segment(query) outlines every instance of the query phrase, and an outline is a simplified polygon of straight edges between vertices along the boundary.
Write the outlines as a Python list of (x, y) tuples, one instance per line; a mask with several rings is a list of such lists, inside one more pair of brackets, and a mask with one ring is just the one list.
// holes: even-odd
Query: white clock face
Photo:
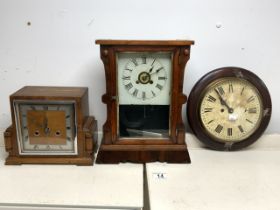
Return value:
[(160, 52), (156, 53), (127, 53), (118, 53), (117, 58), (117, 69), (118, 81), (117, 83), (119, 99), (119, 104), (136, 104), (143, 105), (147, 104), (156, 105), (166, 105), (170, 104), (170, 100), (171, 92), (170, 94), (171, 84), (172, 54)]
[(75, 117), (75, 106), (74, 102), (62, 102), (48, 103), (24, 101), (15, 101), (14, 103), (17, 133), (19, 149), (19, 153), (22, 155), (73, 155), (77, 154), (77, 141)]
[(243, 140), (252, 134), (259, 127), (263, 114), (263, 107), (261, 98), (257, 89), (250, 83), (246, 80), (234, 78), (230, 78), (218, 81), (211, 84), (202, 98), (200, 109), (200, 116), (204, 127), (210, 135), (219, 141), (236, 142)]

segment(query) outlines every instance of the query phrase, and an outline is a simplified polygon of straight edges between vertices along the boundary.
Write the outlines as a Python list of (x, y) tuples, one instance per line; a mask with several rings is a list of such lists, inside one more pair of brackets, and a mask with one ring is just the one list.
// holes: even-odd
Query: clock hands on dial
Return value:
[(233, 113), (234, 109), (233, 111), (233, 108), (229, 107), (229, 106), (223, 98), (219, 92), (215, 87), (214, 89), (218, 96), (220, 100), (221, 104), (222, 105), (226, 106), (228, 111), (228, 113)]
[[(155, 71), (153, 72), (152, 73), (154, 66), (150, 66), (152, 67), (147, 71), (149, 72), (145, 72), (145, 71), (140, 73), (141, 76), (142, 74), (141, 78), (142, 76), (142, 80), (140, 79), (139, 78), (136, 82), (138, 85), (139, 83), (144, 84), (153, 84), (153, 80), (152, 82), (151, 77), (154, 74), (158, 73), (158, 72), (164, 68), (162, 67), (161, 67)], [(150, 80), (146, 82), (146, 80), (148, 79)], [(143, 79), (145, 82), (141, 82)]]
[(50, 131), (50, 128), (48, 126), (48, 118), (46, 117), (44, 117), (43, 123), (44, 131), (46, 135), (49, 135)]
[(149, 68), (149, 73), (151, 73), (154, 67), (155, 66), (151, 66), (150, 70)]
[(157, 73), (164, 68), (162, 67), (158, 69), (154, 72), (150, 73), (150, 76)]

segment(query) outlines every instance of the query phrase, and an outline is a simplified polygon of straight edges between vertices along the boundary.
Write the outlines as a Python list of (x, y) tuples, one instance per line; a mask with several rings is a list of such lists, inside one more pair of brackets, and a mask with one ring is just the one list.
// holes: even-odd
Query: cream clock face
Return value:
[(241, 141), (249, 136), (256, 131), (262, 119), (263, 113), (263, 105), (258, 90), (248, 81), (238, 78), (228, 78), (215, 81), (210, 84), (203, 95), (199, 112), (202, 124), (206, 131), (218, 141), (229, 141), (236, 142)]
[(119, 104), (140, 104), (166, 105), (170, 104), (170, 100), (171, 78), (171, 63), (172, 57), (171, 53), (144, 53), (127, 53), (119, 53), (117, 57), (118, 85)]
[(19, 153), (22, 155), (29, 155), (33, 154), (40, 155), (73, 155), (77, 154), (77, 144), (75, 112), (75, 107), (74, 102), (62, 102), (48, 103), (24, 101), (15, 101), (14, 104), (16, 119), (17, 136), (18, 136)]

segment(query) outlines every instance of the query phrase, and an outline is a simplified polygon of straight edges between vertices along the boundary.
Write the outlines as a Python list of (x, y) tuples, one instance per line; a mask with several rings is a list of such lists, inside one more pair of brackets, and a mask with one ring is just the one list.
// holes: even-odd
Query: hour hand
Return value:
[(148, 72), (151, 73), (154, 67), (155, 66), (151, 66), (151, 67)]
[(214, 89), (218, 96), (220, 100), (221, 105), (223, 105), (227, 107), (229, 113), (233, 113), (234, 110), (230, 107), (229, 106), (223, 98), (217, 89)]
[(50, 128), (48, 126), (48, 119), (49, 118), (45, 117), (43, 122), (43, 126), (45, 134), (48, 135), (49, 135), (50, 131)]

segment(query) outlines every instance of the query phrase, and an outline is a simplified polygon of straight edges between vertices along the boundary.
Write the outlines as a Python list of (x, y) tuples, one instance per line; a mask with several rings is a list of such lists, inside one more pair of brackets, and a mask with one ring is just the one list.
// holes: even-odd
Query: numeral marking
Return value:
[(28, 136), (25, 136), (25, 141), (28, 141), (29, 137), (28, 139)]
[(43, 110), (48, 110), (48, 106), (44, 105), (43, 108)]
[(223, 128), (223, 126), (219, 124), (218, 126), (217, 124), (217, 128), (216, 126), (215, 130), (217, 133), (221, 133), (221, 132)]
[(244, 131), (244, 130), (240, 124), (238, 127), (239, 130), (241, 130), (239, 131), (243, 133)]
[(132, 94), (133, 96), (137, 97), (138, 91), (138, 89), (135, 89)]
[(60, 106), (57, 106), (57, 110), (56, 108), (57, 111), (60, 110)]
[(211, 102), (215, 102), (216, 101), (216, 97), (215, 99), (212, 95), (209, 95), (207, 99), (207, 101)]
[(232, 136), (232, 128), (228, 128), (227, 130), (227, 134), (228, 136)]
[(243, 94), (245, 87), (243, 87), (240, 94), (241, 96)]
[(204, 108), (204, 113), (212, 112), (213, 108)]
[(155, 58), (151, 64), (152, 67), (153, 65), (156, 60)]
[(125, 80), (130, 80), (131, 78), (131, 76), (123, 76), (122, 79)]
[(48, 150), (52, 150), (51, 149), (50, 145), (47, 145), (46, 149)]
[(146, 64), (146, 57), (144, 55), (142, 58), (142, 63), (145, 64)]
[(31, 108), (32, 110), (36, 110), (35, 106), (32, 105)]
[(132, 58), (131, 61), (135, 64), (133, 65), (138, 66), (138, 64), (136, 60), (136, 58)]
[(66, 140), (71, 141), (71, 138), (69, 137), (66, 138), (68, 139)]
[(70, 118), (70, 115), (68, 115), (67, 114), (66, 119)]
[(162, 90), (163, 86), (159, 84), (157, 84), (156, 87), (160, 90)]
[(248, 113), (253, 114), (257, 113), (257, 109), (254, 107), (255, 108), (250, 108), (248, 109)]
[(247, 103), (249, 103), (255, 100), (255, 98), (256, 97), (252, 96), (247, 99)]
[(66, 127), (68, 131), (69, 130), (72, 128), (69, 126)]
[(219, 93), (221, 94), (219, 95), (223, 95), (225, 93), (223, 87), (221, 87), (221, 86), (217, 88)]
[(127, 68), (124, 69), (131, 72), (134, 70)]
[(133, 87), (132, 83), (129, 83), (125, 85), (125, 88), (129, 90)]
[(166, 80), (168, 78), (166, 77), (158, 77), (158, 80)]
[(254, 123), (250, 120), (248, 119), (247, 119), (246, 120), (246, 121), (252, 124)]
[(34, 147), (34, 150), (37, 150), (39, 148), (38, 145), (34, 145), (33, 149)]
[(207, 124), (211, 124), (214, 120), (210, 120)]
[(146, 92), (143, 91), (142, 94), (142, 99), (145, 100), (146, 98)]
[(233, 93), (233, 86), (231, 82), (229, 85), (229, 93)]
[(152, 91), (151, 92), (154, 98), (156, 95), (153, 91)]

